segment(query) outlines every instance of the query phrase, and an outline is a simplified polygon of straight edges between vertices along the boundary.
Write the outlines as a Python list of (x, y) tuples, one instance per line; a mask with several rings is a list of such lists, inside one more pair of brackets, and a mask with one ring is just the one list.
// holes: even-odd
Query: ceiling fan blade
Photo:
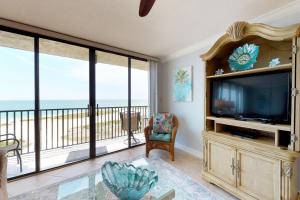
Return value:
[(139, 12), (139, 16), (142, 17), (146, 16), (149, 13), (155, 2), (155, 0), (141, 0), (140, 3)]

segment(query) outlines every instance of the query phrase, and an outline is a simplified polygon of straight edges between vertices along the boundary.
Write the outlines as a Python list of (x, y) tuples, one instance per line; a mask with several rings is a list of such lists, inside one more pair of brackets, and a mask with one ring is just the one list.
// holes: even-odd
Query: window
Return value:
[[(97, 61), (96, 68), (96, 102), (97, 106), (96, 119), (96, 154), (99, 155), (123, 149), (128, 148), (127, 114), (128, 112), (128, 59), (127, 57), (101, 51), (97, 51), (96, 54)], [(104, 139), (107, 143), (102, 143)]]
[(0, 78), (1, 82), (0, 87), (0, 131), (1, 139), (0, 146), (2, 147), (11, 145), (13, 141), (11, 139), (15, 136), (17, 141), (19, 142), (19, 150), (22, 167), (22, 172), (21, 169), (21, 165), (17, 163), (19, 158), (16, 151), (12, 151), (8, 152), (8, 178), (36, 171), (35, 170), (35, 151), (34, 146), (35, 142), (34, 111), (34, 38), (4, 31), (0, 31)]
[(41, 131), (41, 169), (46, 169), (66, 164), (72, 162), (89, 158), (89, 116), (88, 112), (89, 94), (89, 49), (46, 39), (39, 39), (40, 53), (40, 103), (41, 113), (40, 117)]
[[(98, 156), (111, 152), (128, 148), (132, 146), (144, 143), (143, 130), (147, 123), (149, 115), (149, 62), (131, 58), (127, 56), (96, 50), (91, 47), (85, 47), (55, 40), (47, 39), (34, 34), (29, 36), (0, 30), (0, 114), (0, 135), (10, 133), (20, 144), (20, 152), (8, 152), (8, 177), (13, 178), (21, 175), (51, 168), (90, 158), (95, 152)], [(9, 145), (8, 135), (0, 136), (0, 147)], [(22, 160), (22, 170), (16, 162)], [(96, 64), (88, 59), (96, 57)], [(95, 81), (92, 77), (95, 70)], [(95, 130), (92, 129), (94, 123), (96, 125)], [(97, 106), (93, 107), (94, 100)], [(95, 142), (97, 147), (92, 147)]]

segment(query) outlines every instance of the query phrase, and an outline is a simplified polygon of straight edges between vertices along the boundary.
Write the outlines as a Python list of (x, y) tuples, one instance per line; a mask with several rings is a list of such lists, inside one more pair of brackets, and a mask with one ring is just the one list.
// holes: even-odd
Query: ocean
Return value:
[[(29, 112), (24, 112), (23, 114), (25, 118), (34, 119), (34, 101), (28, 100), (14, 100), (10, 101), (4, 100), (0, 101), (0, 125), (3, 121), (5, 122), (7, 117), (8, 121), (13, 121), (13, 118), (19, 119), (21, 116), (21, 112), (16, 112), (15, 117), (13, 112), (4, 112), (7, 111), (31, 110)], [(40, 100), (40, 109), (61, 109), (68, 108), (72, 109), (79, 108), (87, 108), (88, 104), (88, 100)], [(97, 100), (96, 103), (100, 107), (125, 107), (129, 104), (127, 100)], [(132, 100), (132, 106), (148, 106), (148, 100)], [(61, 112), (59, 113), (54, 112), (54, 116), (61, 115)], [(41, 112), (41, 116), (44, 117), (46, 112)]]
[[(88, 104), (88, 100), (41, 100), (40, 103), (40, 108), (43, 109), (53, 109), (72, 108), (87, 108)], [(34, 108), (34, 101), (30, 100), (0, 100), (0, 111), (13, 110), (33, 110)], [(125, 100), (97, 100), (96, 103), (100, 107), (110, 107), (127, 106), (129, 101)], [(132, 106), (147, 106), (149, 101), (145, 100), (132, 100)]]

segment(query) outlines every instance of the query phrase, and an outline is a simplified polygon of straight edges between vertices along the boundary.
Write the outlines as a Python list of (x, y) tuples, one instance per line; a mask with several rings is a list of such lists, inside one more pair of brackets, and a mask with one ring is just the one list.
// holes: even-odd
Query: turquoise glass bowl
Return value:
[(253, 68), (254, 63), (256, 63), (256, 60), (259, 53), (259, 46), (258, 46), (254, 44), (246, 44), (242, 46), (234, 50), (234, 51), (230, 56), (228, 60), (231, 71), (240, 71), (247, 70)]
[(144, 197), (145, 194), (150, 191), (150, 189), (154, 187), (158, 180), (158, 176), (157, 176), (156, 172), (152, 171), (142, 168), (133, 166), (132, 164), (122, 163), (107, 161), (101, 168), (102, 175), (104, 183), (110, 190), (113, 193), (121, 200), (138, 200)]

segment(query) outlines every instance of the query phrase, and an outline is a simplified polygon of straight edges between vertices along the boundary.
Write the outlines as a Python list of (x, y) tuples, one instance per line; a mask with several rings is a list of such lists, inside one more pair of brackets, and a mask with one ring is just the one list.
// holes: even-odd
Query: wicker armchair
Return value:
[(177, 117), (174, 114), (172, 121), (172, 131), (170, 141), (164, 141), (152, 140), (151, 141), (150, 136), (152, 133), (153, 127), (152, 129), (153, 123), (153, 117), (150, 118), (148, 125), (144, 130), (145, 137), (146, 141), (146, 157), (150, 156), (149, 155), (150, 150), (155, 149), (160, 149), (168, 151), (170, 155), (171, 160), (174, 161), (174, 145), (176, 137), (178, 126), (179, 125)]

